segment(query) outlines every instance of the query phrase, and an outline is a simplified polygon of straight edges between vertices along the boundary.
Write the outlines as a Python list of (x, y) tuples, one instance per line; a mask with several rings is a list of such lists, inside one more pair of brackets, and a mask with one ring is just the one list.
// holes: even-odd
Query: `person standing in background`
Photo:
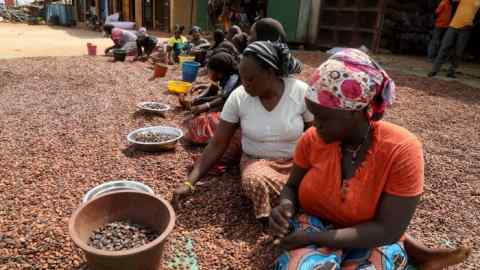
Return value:
[(435, 27), (432, 33), (432, 38), (429, 44), (428, 51), (428, 57), (429, 61), (433, 63), (438, 53), (438, 51), (441, 45), (442, 39), (450, 23), (452, 15), (452, 0), (441, 0), (435, 12)]
[(447, 76), (451, 78), (455, 78), (455, 71), (458, 66), (458, 61), (462, 56), (465, 49), (468, 43), (471, 32), (473, 28), (473, 22), (477, 12), (480, 7), (480, 0), (460, 0), (458, 7), (446, 33), (444, 37), (438, 54), (433, 65), (432, 70), (428, 75), (430, 77), (436, 76), (444, 62), (445, 62), (450, 54), (451, 49), (455, 49), (451, 56), (451, 63), (448, 71)]

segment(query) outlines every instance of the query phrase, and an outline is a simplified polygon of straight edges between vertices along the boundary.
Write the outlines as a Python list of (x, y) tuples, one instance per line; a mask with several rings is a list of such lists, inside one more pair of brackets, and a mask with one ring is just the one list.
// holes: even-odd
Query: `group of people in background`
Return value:
[(428, 50), (428, 58), (433, 64), (432, 70), (428, 75), (431, 77), (436, 76), (445, 62), (449, 61), (450, 65), (447, 74), (448, 77), (455, 78), (456, 69), (458, 68), (458, 63), (462, 56), (468, 44), (473, 27), (479, 21), (475, 19), (480, 6), (480, 0), (441, 0), (435, 12), (435, 27), (433, 31), (432, 38)]

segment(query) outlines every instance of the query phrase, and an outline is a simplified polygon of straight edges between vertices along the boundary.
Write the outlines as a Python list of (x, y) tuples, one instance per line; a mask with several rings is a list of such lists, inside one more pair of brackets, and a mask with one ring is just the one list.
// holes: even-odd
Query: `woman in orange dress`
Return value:
[[(315, 127), (308, 130), (300, 140), (296, 148), (293, 167), (289, 180), (281, 194), (280, 203), (272, 212), (270, 219), (271, 226), (281, 240), (280, 245), (287, 251), (278, 258), (275, 269), (333, 270), (338, 269), (358, 270), (362, 269), (391, 270), (409, 269), (409, 262), (403, 239), (423, 191), (424, 175), (424, 163), (422, 146), (417, 137), (402, 127), (380, 120), (387, 105), (392, 104), (395, 94), (395, 85), (386, 72), (364, 53), (355, 49), (346, 49), (334, 55), (317, 69), (312, 76), (309, 83), (311, 87), (306, 96), (307, 107), (314, 116)], [(460, 249), (446, 253), (442, 261), (437, 257), (434, 264), (427, 258), (419, 263), (427, 269), (443, 269), (446, 265), (464, 260), (469, 250)], [(416, 251), (423, 249), (417, 245)]]

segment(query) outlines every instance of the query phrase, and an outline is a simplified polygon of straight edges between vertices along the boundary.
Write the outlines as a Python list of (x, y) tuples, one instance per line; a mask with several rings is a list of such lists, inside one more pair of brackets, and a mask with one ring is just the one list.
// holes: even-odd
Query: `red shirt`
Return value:
[(438, 28), (445, 28), (449, 27), (452, 16), (452, 7), (449, 0), (442, 0), (439, 4), (436, 10), (436, 14), (437, 16), (436, 20), (435, 25)]
[(304, 135), (297, 146), (294, 159), (296, 165), (309, 170), (301, 182), (298, 193), (300, 205), (307, 213), (332, 223), (335, 227), (349, 227), (369, 221), (374, 218), (382, 193), (398, 196), (412, 197), (420, 195), (423, 191), (424, 175), (424, 162), (421, 144), (415, 136), (405, 129), (387, 122), (380, 121), (373, 123), (373, 141), (366, 157), (352, 178), (348, 180), (348, 188), (342, 199), (341, 158), (341, 148), (339, 143), (326, 144), (318, 135), (315, 128), (310, 128)]

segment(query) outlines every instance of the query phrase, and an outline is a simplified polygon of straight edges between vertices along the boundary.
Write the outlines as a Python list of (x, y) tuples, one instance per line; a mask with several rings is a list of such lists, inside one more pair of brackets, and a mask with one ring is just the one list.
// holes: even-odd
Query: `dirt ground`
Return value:
[(2, 38), (2, 42), (0, 42), (0, 58), (36, 57), (55, 56), (78, 56), (87, 54), (86, 44), (90, 42), (98, 46), (97, 53), (103, 52), (106, 47), (111, 46), (112, 42), (108, 38), (102, 37), (101, 33), (74, 28), (62, 27), (56, 27), (44, 25), (35, 25), (35, 26), (23, 24), (0, 23), (0, 35)]
[[(67, 226), (69, 217), (78, 206), (84, 193), (96, 185), (112, 179), (137, 179), (152, 187), (158, 195), (170, 199), (175, 186), (184, 181), (188, 167), (202, 150), (180, 144), (175, 152), (148, 154), (133, 151), (127, 147), (126, 134), (137, 128), (153, 125), (166, 125), (181, 126), (182, 112), (176, 105), (176, 97), (166, 93), (166, 79), (149, 82), (151, 71), (144, 63), (111, 63), (106, 57), (77, 57), (31, 58), (0, 60), (0, 161), (0, 202), (0, 269), (86, 269), (82, 253), (70, 240)], [(480, 263), (479, 243), (480, 225), (480, 147), (480, 91), (457, 82), (420, 78), (391, 71), (398, 86), (398, 98), (393, 108), (387, 112), (387, 120), (402, 125), (418, 135), (424, 144), (426, 163), (426, 186), (424, 195), (409, 232), (431, 246), (453, 246), (464, 244), (474, 247), (474, 255), (464, 264), (451, 269), (475, 270)], [(242, 196), (238, 174), (206, 177), (195, 194), (177, 214), (176, 227), (167, 246), (163, 269), (270, 269), (274, 258), (278, 251), (273, 248), (263, 226), (254, 219), (251, 203)], [(146, 115), (136, 112), (135, 105), (139, 102), (152, 100), (170, 103), (174, 108), (165, 118)], [(300, 78), (306, 78), (325, 56), (320, 54), (315, 57), (307, 53), (299, 56), (307, 64)], [(179, 70), (169, 70), (169, 78), (180, 78)]]
[[(0, 44), (0, 59), (6, 59), (24, 57), (68, 56), (79, 56), (87, 54), (86, 44), (90, 42), (97, 45), (97, 54), (102, 54), (106, 48), (112, 45), (112, 41), (109, 38), (103, 37), (101, 33), (83, 29), (66, 27), (42, 25), (35, 25), (4, 23), (0, 23), (0, 35), (2, 38)], [(162, 37), (166, 36), (162, 33), (153, 33)]]

